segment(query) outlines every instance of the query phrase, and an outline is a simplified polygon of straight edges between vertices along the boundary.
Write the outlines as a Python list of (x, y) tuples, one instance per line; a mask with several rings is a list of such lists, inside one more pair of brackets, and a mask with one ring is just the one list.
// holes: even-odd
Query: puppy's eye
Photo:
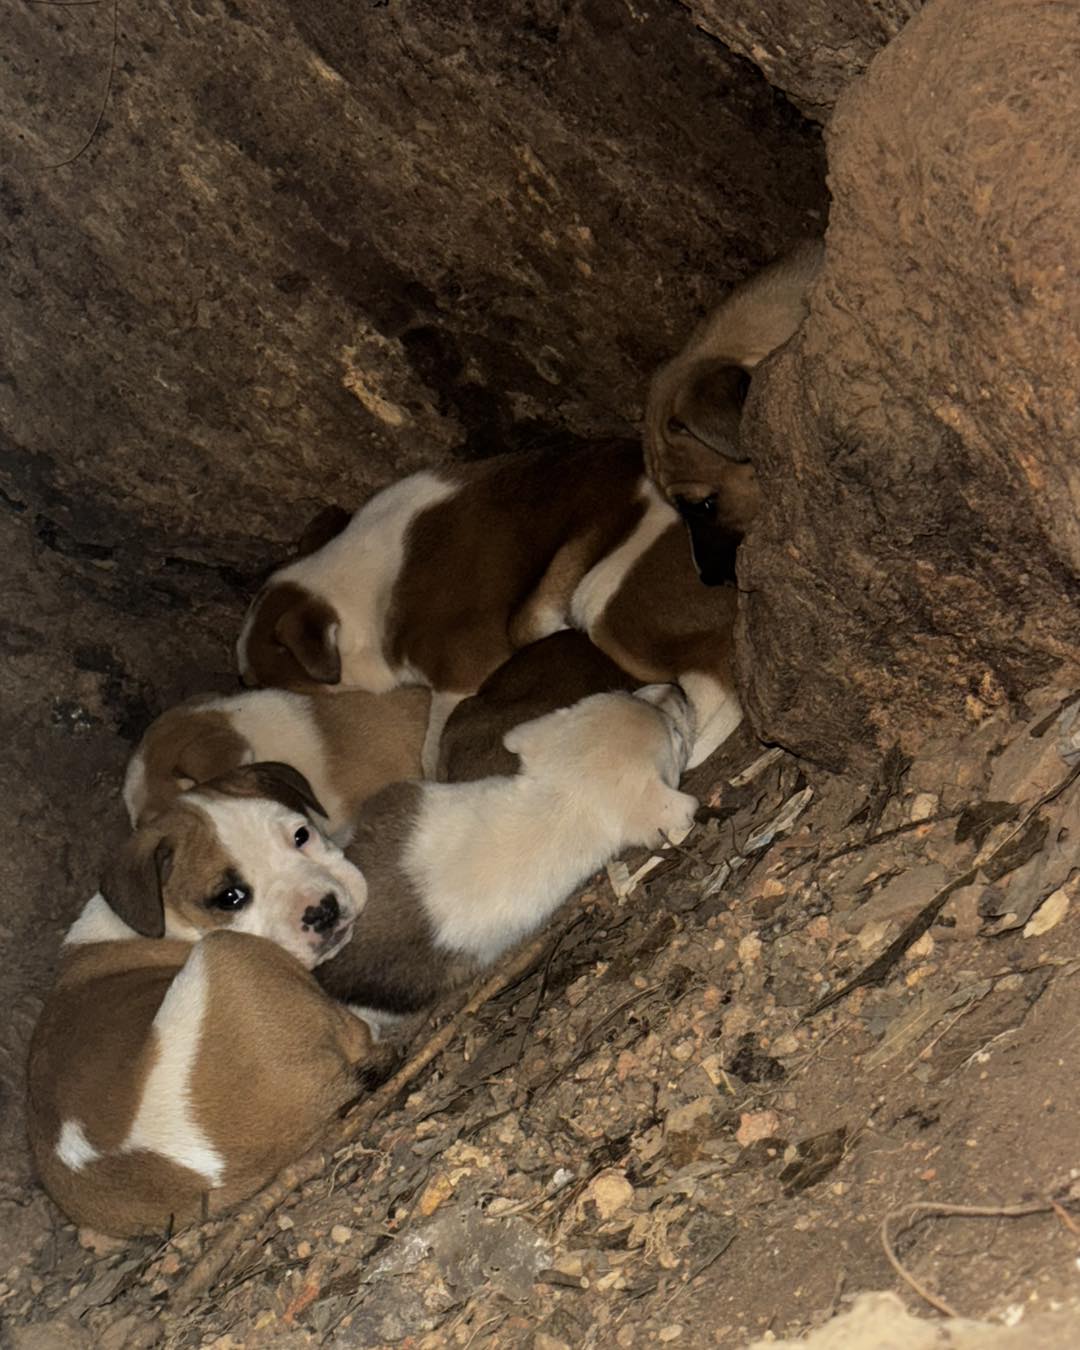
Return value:
[(684, 423), (676, 417), (670, 417), (667, 423), (667, 430), (670, 434), (679, 435), (688, 434), (688, 429)]
[(297, 829), (294, 835), (294, 843), (297, 848), (301, 848), (307, 843), (310, 838), (310, 833), (308, 828), (302, 826)]
[(215, 894), (207, 903), (208, 907), (225, 911), (236, 911), (244, 907), (251, 900), (251, 891), (245, 886), (231, 886)]

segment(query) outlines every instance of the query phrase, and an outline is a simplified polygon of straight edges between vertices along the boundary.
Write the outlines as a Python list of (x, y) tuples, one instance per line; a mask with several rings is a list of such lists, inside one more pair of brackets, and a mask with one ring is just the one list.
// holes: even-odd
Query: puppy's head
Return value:
[(331, 604), (295, 582), (270, 580), (255, 598), (247, 614), (237, 645), (237, 655), (241, 677), (246, 685), (309, 689), (313, 686), (338, 685), (341, 680), (341, 658), (339, 648), (340, 618)]
[(696, 720), (693, 707), (679, 685), (670, 683), (643, 686), (635, 691), (634, 697), (652, 706), (662, 714), (662, 728), (667, 737), (667, 755), (661, 750), (657, 763), (660, 777), (670, 786), (676, 786), (687, 763), (693, 746), (696, 732)]
[(742, 412), (750, 384), (750, 374), (740, 366), (711, 358), (692, 360), (681, 354), (658, 370), (650, 385), (645, 415), (645, 456), (648, 473), (672, 501), (681, 494), (695, 499), (715, 489), (714, 478), (720, 466), (716, 462), (745, 463), (749, 460), (739, 438)]
[(606, 818), (609, 827), (622, 844), (658, 844), (664, 834), (685, 833), (692, 823), (697, 801), (676, 789), (693, 740), (694, 718), (690, 704), (678, 685), (648, 685), (634, 694), (614, 692), (589, 696), (576, 704), (513, 729), (503, 738), (506, 748), (522, 757), (522, 773), (545, 781), (595, 817)]
[(334, 955), (349, 938), (354, 919), (367, 900), (364, 876), (312, 824), (312, 816), (323, 811), (303, 776), (287, 765), (263, 763), (241, 767), (180, 796), (168, 809), (135, 832), (117, 856), (102, 885), (102, 894), (116, 913), (137, 932), (150, 937), (170, 936), (193, 941), (222, 926), (262, 936), (276, 942), (310, 968)]

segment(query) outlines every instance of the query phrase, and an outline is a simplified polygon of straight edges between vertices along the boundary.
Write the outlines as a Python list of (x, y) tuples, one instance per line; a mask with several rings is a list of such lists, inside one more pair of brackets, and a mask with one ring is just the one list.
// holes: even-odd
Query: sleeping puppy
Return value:
[(440, 741), (437, 780), (443, 782), (465, 782), (495, 775), (516, 774), (521, 762), (504, 746), (504, 736), (522, 723), (573, 704), (590, 694), (638, 688), (643, 682), (626, 673), (595, 646), (585, 634), (569, 628), (522, 648), (485, 680), (477, 693), (458, 705), (448, 718)]
[(401, 784), (386, 789), (367, 805), (348, 855), (366, 874), (369, 902), (349, 944), (319, 971), (319, 980), (330, 993), (353, 1004), (375, 1027), (427, 1007), (450, 987), (497, 961), (507, 950), (545, 924), (576, 886), (618, 852), (634, 845), (656, 845), (664, 834), (684, 834), (692, 825), (697, 801), (677, 788), (692, 731), (690, 708), (677, 687), (657, 686), (637, 691), (598, 694), (512, 729), (503, 740), (508, 753), (521, 757), (517, 774), (452, 784)]
[(123, 795), (132, 825), (147, 822), (167, 809), (180, 793), (241, 766), (268, 759), (287, 761), (304, 776), (328, 814), (319, 827), (339, 845), (349, 840), (361, 803), (385, 785), (419, 776), (421, 751), (430, 707), (430, 691), (413, 686), (377, 695), (355, 689), (333, 697), (274, 690), (258, 690), (237, 695), (195, 698), (166, 711), (148, 728), (127, 767)]
[(656, 372), (648, 393), (644, 432), (645, 463), (650, 477), (687, 520), (694, 557), (703, 581), (710, 585), (735, 580), (726, 562), (759, 507), (757, 487), (738, 433), (752, 370), (796, 332), (807, 312), (807, 292), (824, 262), (824, 244), (816, 240), (804, 242), (788, 255), (736, 286), (693, 334), (681, 352)]
[(378, 492), (353, 517), (345, 529), (318, 550), (279, 569), (257, 595), (246, 617), (236, 651), (245, 683), (288, 688), (349, 687), (379, 692), (412, 682), (460, 695), (471, 693), (518, 647), (560, 628), (571, 592), (584, 573), (619, 542), (643, 515), (641, 450), (629, 442), (612, 442), (569, 451), (507, 456), (475, 465), (414, 474)]
[[(689, 671), (701, 740), (691, 764), (699, 764), (742, 717), (729, 670), (735, 590), (703, 602), (693, 561), (670, 551), (649, 552), (665, 530), (685, 544), (679, 515), (643, 474), (640, 447), (627, 442), (490, 461), (464, 476), (417, 474), (379, 493), (353, 517), (347, 529), (317, 551), (277, 572), (252, 603), (237, 647), (246, 681), (298, 687), (392, 688), (396, 682), (421, 681), (435, 690), (422, 756), (424, 776), (435, 777), (441, 731), (451, 710), (509, 658), (513, 650), (573, 624), (642, 683), (679, 680)], [(627, 615), (632, 637), (614, 631), (611, 618), (624, 578), (636, 580), (635, 603), (647, 600), (650, 609)], [(650, 674), (642, 676), (643, 663), (625, 667), (619, 652), (629, 645), (648, 653)], [(732, 534), (724, 557), (732, 576), (737, 538)], [(740, 524), (750, 510), (734, 496), (731, 508)], [(646, 575), (638, 564), (646, 553), (660, 570)], [(706, 603), (709, 622), (703, 627), (699, 611)]]
[(356, 1070), (374, 1059), (368, 1028), (325, 996), (309, 972), (345, 944), (366, 897), (363, 877), (308, 822), (314, 805), (307, 784), (287, 766), (252, 765), (186, 796), (133, 836), (63, 942), (58, 977), (33, 1035), (29, 1065), (29, 1135), (39, 1174), (56, 1203), (77, 1223), (120, 1236), (159, 1231), (229, 1206), (254, 1192), (313, 1142), (335, 1112), (358, 1094)]

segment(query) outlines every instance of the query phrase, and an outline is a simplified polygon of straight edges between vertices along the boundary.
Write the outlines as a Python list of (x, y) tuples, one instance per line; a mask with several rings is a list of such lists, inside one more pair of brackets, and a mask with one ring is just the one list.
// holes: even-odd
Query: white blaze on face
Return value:
[[(232, 867), (251, 895), (246, 904), (227, 916), (229, 929), (268, 938), (287, 950), (309, 968), (332, 955), (346, 941), (350, 925), (366, 901), (367, 889), (363, 874), (301, 814), (273, 800), (262, 798), (233, 798), (193, 792), (189, 798), (209, 817), (224, 853), (232, 860)], [(322, 934), (304, 923), (306, 911), (318, 908), (328, 895), (336, 899), (339, 915), (338, 925)], [(169, 936), (190, 937), (188, 933), (166, 929)]]

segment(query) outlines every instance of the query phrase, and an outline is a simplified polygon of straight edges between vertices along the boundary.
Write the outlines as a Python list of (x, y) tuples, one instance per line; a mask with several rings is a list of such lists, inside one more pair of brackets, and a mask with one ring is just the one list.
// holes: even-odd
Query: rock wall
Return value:
[(896, 741), (915, 753), (928, 735), (954, 732), (1054, 676), (1074, 679), (1080, 656), (1080, 461), (1080, 231), (1075, 206), (1080, 190), (1080, 144), (1074, 131), (1080, 30), (1075, 7), (1050, 2), (938, 0), (917, 17), (840, 101), (828, 135), (832, 203), (825, 268), (802, 333), (756, 378), (746, 414), (768, 506), (743, 553), (742, 665), (749, 707), (762, 734), (830, 765), (867, 764)]
[(907, 20), (921, 9), (923, 0), (776, 0), (766, 5), (757, 0), (682, 0), (700, 27), (720, 40), (726, 47), (754, 62), (773, 86), (783, 91), (808, 117), (827, 123), (839, 95), (849, 83), (864, 71), (875, 54), (901, 30)]

